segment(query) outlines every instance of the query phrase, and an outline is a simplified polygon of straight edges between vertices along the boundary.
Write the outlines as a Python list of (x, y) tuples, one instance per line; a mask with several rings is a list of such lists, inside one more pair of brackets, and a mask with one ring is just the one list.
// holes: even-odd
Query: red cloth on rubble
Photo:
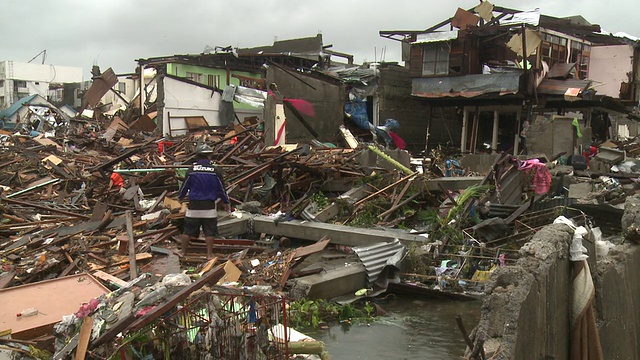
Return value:
[(124, 185), (124, 180), (120, 174), (114, 172), (110, 175), (110, 179), (113, 185), (112, 186), (117, 189), (122, 188)]

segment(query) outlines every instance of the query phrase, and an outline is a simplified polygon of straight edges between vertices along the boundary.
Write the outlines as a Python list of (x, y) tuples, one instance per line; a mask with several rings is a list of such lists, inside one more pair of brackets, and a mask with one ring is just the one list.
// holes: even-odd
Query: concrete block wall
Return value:
[(407, 144), (407, 150), (415, 154), (423, 151), (426, 140), (426, 130), (428, 118), (428, 107), (424, 99), (416, 98), (411, 96), (411, 79), (407, 68), (399, 66), (388, 66), (380, 68), (380, 76), (378, 82), (379, 85), (378, 94), (380, 101), (380, 105), (379, 113), (380, 123), (384, 124), (386, 118), (392, 118), (397, 119), (402, 126), (394, 132), (404, 139)]
[[(483, 340), (487, 357), (493, 359), (568, 359), (570, 354), (571, 268), (568, 248), (572, 238), (572, 231), (563, 224), (544, 226), (520, 251), (521, 256), (513, 266), (499, 267), (492, 275), (486, 289), (480, 322), (474, 331), (476, 344)], [(596, 289), (595, 304), (596, 318), (604, 359), (640, 359), (640, 347), (638, 341), (640, 334), (640, 285), (640, 246), (635, 243), (619, 245), (610, 250), (608, 254), (595, 260), (595, 247), (592, 239), (582, 243), (588, 248), (590, 266)], [(622, 223), (625, 227), (640, 225), (640, 196), (632, 196), (627, 199)]]
[(571, 271), (568, 256), (568, 247), (572, 238), (572, 231), (565, 225), (560, 224), (543, 227), (521, 250), (521, 257), (514, 266), (499, 267), (492, 275), (483, 302), (481, 319), (475, 331), (477, 340), (484, 339), (487, 358), (498, 359), (567, 359), (569, 354), (570, 326), (570, 305)]
[(598, 317), (599, 333), (605, 359), (640, 359), (640, 346), (638, 345), (640, 337), (640, 314), (637, 310), (640, 306), (640, 246), (633, 244), (628, 244), (612, 250), (608, 256), (598, 260), (598, 268), (596, 280), (596, 310)]

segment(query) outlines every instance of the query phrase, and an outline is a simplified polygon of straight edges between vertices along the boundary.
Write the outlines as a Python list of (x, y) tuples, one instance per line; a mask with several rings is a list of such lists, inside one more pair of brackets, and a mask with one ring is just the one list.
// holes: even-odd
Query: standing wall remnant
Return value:
[(484, 341), (486, 355), (495, 359), (567, 359), (569, 352), (570, 328), (570, 308), (571, 272), (568, 249), (574, 232), (565, 224), (555, 224), (542, 228), (520, 251), (521, 258), (512, 266), (504, 266), (495, 270), (487, 286), (486, 295), (483, 301), (481, 319), (475, 331), (476, 342)]
[[(569, 259), (569, 246), (574, 232), (564, 224), (554, 224), (542, 228), (520, 251), (521, 258), (512, 266), (500, 267), (494, 271), (487, 286), (480, 321), (473, 334), (476, 347), (483, 342), (487, 358), (498, 359), (570, 359), (571, 265)], [(626, 243), (611, 248), (605, 256), (598, 256), (595, 272), (592, 268), (596, 290), (595, 306), (597, 323), (604, 359), (640, 359), (640, 349), (637, 345), (640, 334), (640, 316), (637, 312), (640, 301), (640, 247), (635, 243)], [(622, 222), (624, 233), (628, 234), (627, 228), (640, 224), (640, 195), (627, 198)], [(593, 241), (584, 239), (583, 243), (589, 250), (590, 261), (596, 256)]]

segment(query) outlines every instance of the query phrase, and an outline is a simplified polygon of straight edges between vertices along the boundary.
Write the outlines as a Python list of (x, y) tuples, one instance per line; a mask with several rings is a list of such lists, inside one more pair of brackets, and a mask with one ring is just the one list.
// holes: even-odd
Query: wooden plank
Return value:
[(49, 212), (61, 214), (77, 218), (90, 219), (90, 216), (88, 216), (67, 211), (55, 209), (47, 206), (32, 203), (3, 197), (2, 200), (10, 203), (39, 209), (49, 211)]
[(297, 248), (294, 252), (294, 257), (302, 257), (310, 255), (324, 250), (331, 240), (325, 236), (320, 240), (317, 243), (303, 247)]
[(75, 355), (75, 360), (85, 360), (86, 354), (91, 336), (93, 323), (93, 316), (86, 316), (83, 320), (81, 327), (80, 334), (78, 342), (78, 346)]
[[(105, 265), (99, 266), (91, 269), (93, 270), (101, 270), (103, 269), (121, 265), (125, 264), (131, 261), (128, 258), (123, 260), (115, 262), (109, 265)], [(138, 262), (150, 259), (153, 257), (152, 254), (148, 253), (139, 253), (135, 255), (135, 257), (136, 262)]]
[(101, 280), (109, 282), (114, 284), (120, 287), (125, 287), (127, 284), (127, 282), (123, 280), (105, 272), (99, 270), (92, 273), (93, 276)]
[(135, 245), (135, 240), (133, 234), (132, 215), (132, 211), (126, 211), (126, 225), (128, 240), (129, 248), (128, 246), (129, 256), (130, 279), (134, 279), (137, 278), (136, 260)]
[(0, 289), (7, 287), (15, 277), (16, 273), (13, 268), (11, 270), (4, 274), (0, 275)]
[(65, 268), (58, 277), (64, 277), (70, 274), (80, 261), (81, 259), (82, 258), (78, 257), (76, 259), (72, 261), (70, 265)]
[(379, 190), (360, 200), (355, 203), (356, 206), (361, 204), (368, 200), (389, 189), (400, 184), (405, 181), (409, 180), (410, 179), (418, 174), (418, 172), (415, 172), (411, 174), (406, 176), (395, 182)]
[(144, 212), (148, 214), (149, 214), (154, 212), (157, 207), (163, 200), (168, 192), (166, 189), (154, 202), (151, 207)]

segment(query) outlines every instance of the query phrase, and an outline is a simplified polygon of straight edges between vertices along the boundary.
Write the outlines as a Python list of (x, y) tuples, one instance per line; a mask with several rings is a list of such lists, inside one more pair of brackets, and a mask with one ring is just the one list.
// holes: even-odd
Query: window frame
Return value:
[(437, 42), (425, 43), (422, 49), (422, 67), (421, 72), (422, 76), (443, 76), (449, 75), (450, 54), (451, 50), (450, 42), (446, 41), (441, 41)]

